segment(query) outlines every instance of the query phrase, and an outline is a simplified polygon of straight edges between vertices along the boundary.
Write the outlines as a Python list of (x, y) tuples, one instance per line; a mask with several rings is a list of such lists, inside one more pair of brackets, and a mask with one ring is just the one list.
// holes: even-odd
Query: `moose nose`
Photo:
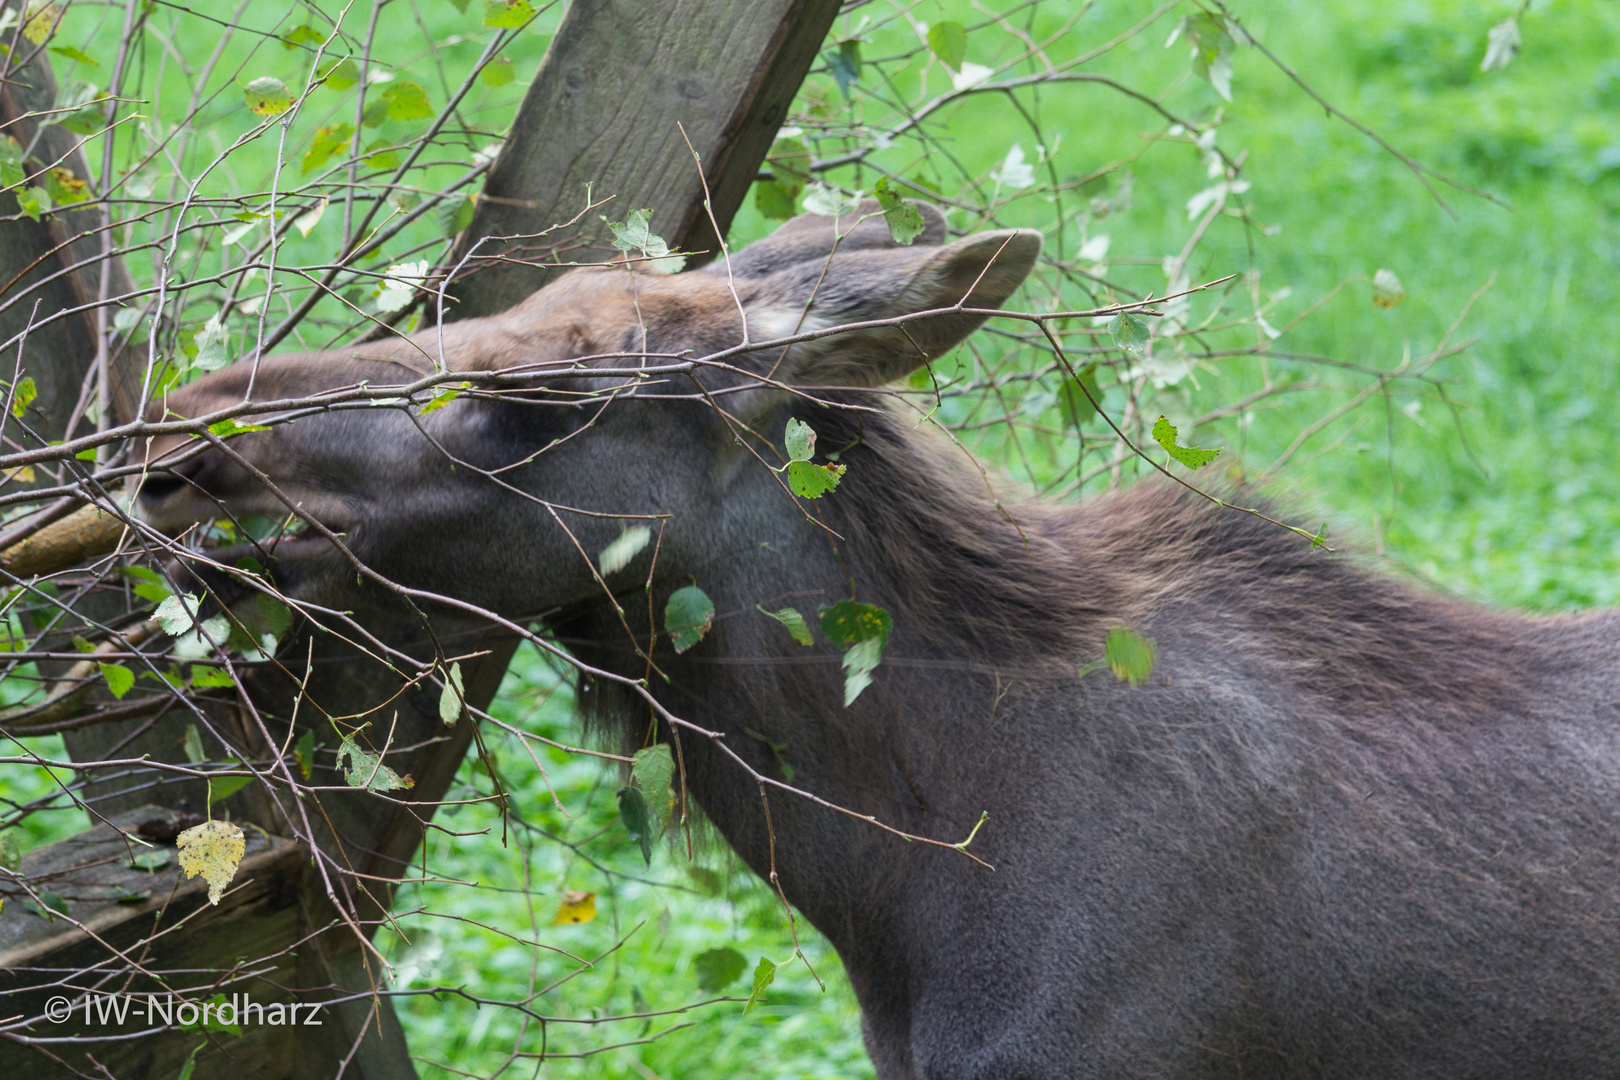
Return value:
[(150, 506), (162, 502), (189, 484), (186, 480), (172, 473), (166, 472), (154, 472), (145, 477), (140, 486), (138, 497), (141, 503)]

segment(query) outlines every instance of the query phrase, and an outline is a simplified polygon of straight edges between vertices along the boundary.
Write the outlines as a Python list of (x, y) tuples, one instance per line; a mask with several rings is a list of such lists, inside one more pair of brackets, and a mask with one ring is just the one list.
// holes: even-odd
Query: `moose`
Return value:
[[(444, 367), (476, 378), (441, 408), (339, 408), (213, 440), (154, 439), (138, 504), (145, 522), (172, 535), (223, 515), (301, 516), (310, 531), (274, 545), (269, 571), (288, 596), (335, 608), (376, 583), (355, 570), (548, 628), (583, 663), (586, 719), (629, 748), (679, 738), (686, 786), (709, 823), (837, 947), (861, 1006), (866, 1043), (882, 1080), (1033, 1080), (1058, 1077), (1435, 1078), (1614, 1077), (1620, 1070), (1620, 620), (1610, 612), (1529, 618), (1437, 596), (1166, 482), (1146, 482), (1071, 506), (1029, 501), (1001, 512), (972, 463), (881, 390), (962, 341), (1011, 296), (1038, 260), (1041, 235), (1013, 229), (950, 239), (943, 215), (920, 205), (926, 228), (913, 246), (897, 245), (882, 221), (805, 215), (709, 267), (659, 275), (631, 263), (573, 269), (506, 313), (328, 352), (247, 359), (174, 391), (165, 407), (182, 417), (339, 388), (401, 386)], [(869, 685), (848, 704), (839, 648), (801, 643), (765, 610), (852, 598), (888, 611), (893, 630)], [(696, 581), (717, 612), (705, 637), (681, 651), (624, 616), (651, 576), (654, 605)], [(836, 489), (813, 502), (795, 496), (778, 473), (789, 420), (807, 424), (846, 472)], [(1157, 646), (1146, 680), (1122, 680), (1096, 661), (1121, 627)], [(615, 576), (590, 559), (630, 521), (652, 523), (660, 535)], [(864, 817), (912, 835), (959, 841), (989, 812), (968, 853), (902, 840)], [(706, 740), (659, 723), (649, 701), (720, 736)], [(737, 761), (816, 797), (762, 793)]]

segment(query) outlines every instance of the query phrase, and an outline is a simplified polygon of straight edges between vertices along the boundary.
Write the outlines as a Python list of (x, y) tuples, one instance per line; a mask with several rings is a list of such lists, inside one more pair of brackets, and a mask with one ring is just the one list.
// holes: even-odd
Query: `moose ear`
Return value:
[[(808, 213), (796, 216), (765, 237), (732, 254), (729, 263), (730, 275), (740, 278), (761, 277), (800, 263), (826, 260), (835, 250), (841, 253), (899, 247), (891, 237), (889, 226), (877, 201), (870, 199), (861, 202), (854, 211), (837, 217)], [(947, 234), (946, 221), (941, 211), (933, 205), (908, 200), (921, 216), (923, 227), (914, 242), (918, 246), (935, 247), (943, 243)], [(715, 259), (702, 272), (726, 275), (728, 267), (726, 259)]]
[[(826, 268), (797, 266), (759, 283), (778, 287), (760, 289), (749, 319), (751, 325), (788, 334), (895, 317), (944, 308), (999, 308), (1031, 272), (1042, 247), (1042, 234), (1032, 229), (984, 232), (938, 248), (873, 250), (834, 257)], [(985, 321), (986, 315), (955, 311), (904, 322), (900, 325), (860, 329), (794, 345), (779, 372), (791, 384), (813, 386), (879, 386), (902, 377), (957, 345)]]

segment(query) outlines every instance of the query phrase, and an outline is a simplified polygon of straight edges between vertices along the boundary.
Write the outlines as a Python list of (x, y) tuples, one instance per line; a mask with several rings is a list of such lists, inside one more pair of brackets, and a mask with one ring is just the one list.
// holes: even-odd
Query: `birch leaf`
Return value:
[(341, 767), (346, 756), (349, 763), (345, 769), (345, 778), (349, 786), (379, 792), (385, 792), (414, 786), (414, 781), (408, 776), (403, 777), (381, 762), (380, 756), (369, 752), (359, 746), (351, 736), (344, 736), (338, 752), (338, 762)]
[(241, 828), (230, 822), (213, 820), (183, 831), (177, 838), (180, 868), (189, 877), (201, 876), (209, 883), (208, 895), (211, 904), (217, 905), (225, 888), (234, 877), (245, 852), (245, 838)]
[(596, 916), (595, 892), (567, 890), (551, 925), (570, 925), (593, 921)]

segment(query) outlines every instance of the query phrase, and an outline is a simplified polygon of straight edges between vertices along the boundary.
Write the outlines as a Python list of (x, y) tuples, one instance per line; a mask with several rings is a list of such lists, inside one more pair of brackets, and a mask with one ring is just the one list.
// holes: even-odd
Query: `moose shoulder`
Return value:
[[(946, 243), (943, 219), (924, 207), (928, 229), (914, 248), (894, 247), (880, 219), (860, 224), (834, 248), (834, 221), (801, 216), (718, 267), (668, 277), (617, 267), (573, 271), (504, 315), (348, 350), (238, 364), (179, 390), (169, 408), (196, 417), (244, 398), (271, 401), (359, 383), (402, 385), (433, 369), (551, 373), (510, 393), (469, 392), (424, 416), (377, 407), (303, 417), (199, 452), (160, 440), (141, 503), (148, 521), (171, 532), (221, 514), (302, 514), (341, 534), (353, 556), (388, 579), (524, 619), (541, 619), (590, 666), (640, 679), (648, 664), (608, 589), (639, 598), (656, 547), (655, 604), (696, 579), (719, 612), (705, 638), (680, 654), (660, 635), (649, 657), (669, 678), (649, 683), (664, 707), (709, 728), (754, 768), (898, 828), (956, 841), (990, 811), (973, 848), (995, 871), (778, 791), (768, 831), (758, 787), (713, 743), (687, 735), (682, 746), (691, 793), (742, 857), (763, 874), (773, 862), (786, 895), (839, 949), (863, 1009), (868, 1046), (883, 1080), (1087, 1077), (1611, 1077), (1620, 1066), (1620, 619), (1608, 613), (1531, 620), (1421, 594), (1255, 520), (1149, 483), (1077, 506), (1023, 504), (1006, 521), (971, 465), (873, 392), (965, 338), (983, 318), (957, 309), (896, 327), (897, 315), (1004, 303), (1035, 264), (1038, 235), (997, 231)], [(757, 609), (834, 602), (851, 595), (890, 611), (894, 629), (872, 683), (847, 707), (838, 650), (803, 646)], [(275, 573), (290, 593), (331, 606), (355, 589), (355, 565), (326, 538), (310, 534), (277, 546)], [(805, 421), (848, 470), (836, 491), (812, 504), (793, 498), (775, 471), (788, 419)], [(1121, 625), (1155, 639), (1159, 660), (1141, 687), (1086, 668)], [(606, 680), (584, 695), (596, 720), (637, 746), (647, 733), (647, 702)], [(656, 516), (661, 539), (604, 582), (588, 561), (635, 515)], [(750, 353), (733, 347), (853, 323), (880, 324)]]

